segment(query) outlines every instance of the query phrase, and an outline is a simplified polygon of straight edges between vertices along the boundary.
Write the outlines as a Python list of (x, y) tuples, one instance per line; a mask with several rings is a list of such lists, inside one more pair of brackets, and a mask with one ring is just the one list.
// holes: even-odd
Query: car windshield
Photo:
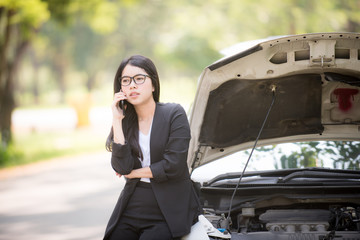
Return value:
[[(320, 168), (360, 170), (360, 142), (356, 141), (316, 141), (312, 142), (306, 142), (288, 143), (259, 147), (255, 149), (249, 162), (246, 171), (274, 170), (295, 168), (316, 167)], [(206, 181), (220, 174), (235, 172), (242, 172), (251, 152), (251, 150), (240, 151), (204, 165), (195, 169), (192, 174), (193, 179), (200, 182)]]

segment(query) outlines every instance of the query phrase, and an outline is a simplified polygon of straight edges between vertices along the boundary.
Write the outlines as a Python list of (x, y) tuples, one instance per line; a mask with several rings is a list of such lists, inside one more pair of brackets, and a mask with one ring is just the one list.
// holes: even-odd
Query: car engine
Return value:
[(245, 204), (236, 215), (232, 215), (230, 230), (224, 228), (227, 220), (224, 214), (216, 215), (212, 209), (206, 209), (205, 217), (212, 223), (214, 227), (223, 231), (223, 237), (212, 237), (211, 239), (280, 239), (303, 240), (311, 239), (318, 240), (342, 239), (351, 240), (360, 240), (360, 206), (329, 206), (329, 209), (267, 209), (261, 211)]

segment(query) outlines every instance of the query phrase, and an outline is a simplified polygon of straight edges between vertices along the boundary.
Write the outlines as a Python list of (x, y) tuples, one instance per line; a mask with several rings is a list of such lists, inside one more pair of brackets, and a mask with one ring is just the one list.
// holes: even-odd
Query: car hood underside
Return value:
[[(264, 127), (261, 137), (263, 139), (310, 133), (315, 133), (320, 134), (323, 130), (321, 122), (321, 76), (313, 74), (305, 74), (286, 77), (279, 79), (253, 80), (230, 80), (211, 92), (209, 98), (200, 135), (200, 143), (205, 143), (214, 147), (226, 147), (246, 142), (255, 140), (272, 100), (272, 95), (276, 93), (276, 103), (273, 108), (269, 120)], [(275, 92), (270, 90), (276, 88)]]
[[(271, 104), (274, 94), (276, 99), (267, 122), (265, 125), (260, 139), (266, 139), (275, 138), (305, 134), (322, 134), (324, 128), (321, 121), (322, 93), (322, 78), (320, 74), (298, 74), (296, 75), (279, 78), (260, 80), (229, 80), (210, 93), (206, 109), (199, 139), (200, 143), (216, 147), (227, 147), (255, 140), (267, 112)], [(354, 76), (348, 76), (329, 72), (324, 74), (327, 81), (335, 79), (341, 79), (349, 82), (356, 86), (360, 86), (360, 79)], [(348, 89), (347, 96), (343, 96), (345, 100), (339, 102), (339, 108), (348, 110), (350, 102), (351, 95), (356, 95), (360, 91), (356, 89)]]
[(188, 164), (192, 169), (234, 152), (252, 148), (259, 135), (257, 146), (262, 146), (286, 142), (332, 140), (341, 140), (358, 141), (360, 129), (360, 45), (359, 36), (355, 34), (342, 35), (330, 34), (310, 34), (301, 36), (291, 36), (265, 42), (247, 50), (218, 61), (206, 68), (200, 76), (198, 90), (193, 107), (190, 119), (190, 125), (192, 132), (192, 138), (189, 148)]

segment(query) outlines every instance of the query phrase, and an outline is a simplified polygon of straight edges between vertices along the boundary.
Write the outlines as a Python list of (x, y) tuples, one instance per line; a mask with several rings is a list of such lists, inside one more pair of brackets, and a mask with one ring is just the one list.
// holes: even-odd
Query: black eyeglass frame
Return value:
[[(136, 74), (136, 75), (132, 77), (128, 76), (124, 76), (119, 78), (120, 85), (123, 86), (128, 86), (130, 85), (133, 80), (136, 85), (140, 85), (144, 83), (146, 79), (146, 77), (149, 77), (150, 79), (150, 76), (145, 74)], [(123, 83), (122, 85), (122, 79), (124, 78), (130, 78), (130, 80), (129, 84), (124, 85)], [(143, 81), (140, 83), (135, 80), (136, 76), (137, 78), (138, 76), (142, 76), (144, 77), (144, 81)]]

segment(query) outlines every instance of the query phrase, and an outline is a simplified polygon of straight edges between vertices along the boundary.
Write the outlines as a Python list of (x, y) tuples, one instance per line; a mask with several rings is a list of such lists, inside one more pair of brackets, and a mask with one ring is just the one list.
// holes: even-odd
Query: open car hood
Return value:
[(319, 140), (360, 140), (360, 33), (318, 33), (281, 37), (263, 41), (239, 52), (230, 49), (231, 54), (207, 67), (200, 76), (197, 92), (190, 116), (190, 125), (192, 133), (192, 137), (189, 150), (188, 165), (192, 169), (209, 162), (237, 151), (253, 147), (274, 96), (274, 103), (258, 142), (257, 146), (287, 142)]

